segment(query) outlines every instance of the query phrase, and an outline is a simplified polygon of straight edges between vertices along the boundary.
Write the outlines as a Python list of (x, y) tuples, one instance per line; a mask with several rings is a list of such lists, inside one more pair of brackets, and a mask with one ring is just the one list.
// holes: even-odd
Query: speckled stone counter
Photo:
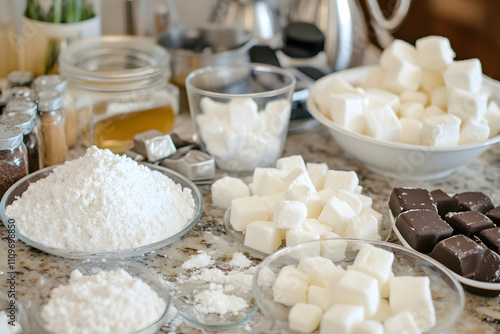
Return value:
[[(430, 188), (440, 188), (448, 192), (455, 192), (469, 190), (480, 190), (493, 197), (494, 201), (500, 202), (500, 144), (492, 148), (471, 164), (458, 170), (455, 174), (444, 180), (432, 183), (414, 183), (390, 179), (371, 172), (344, 154), (335, 143), (323, 126), (319, 125), (305, 132), (289, 135), (283, 156), (301, 154), (306, 162), (326, 162), (331, 169), (353, 170), (357, 172), (365, 193), (374, 199), (374, 208), (378, 210), (387, 210), (387, 201), (393, 186), (420, 186)], [(241, 251), (224, 230), (222, 222), (224, 211), (213, 207), (210, 192), (210, 185), (203, 185), (199, 187), (203, 194), (205, 205), (203, 214), (198, 224), (182, 238), (174, 243), (147, 255), (134, 258), (135, 261), (143, 262), (171, 281), (182, 270), (180, 266), (190, 256), (201, 250), (210, 254), (215, 261), (215, 265), (224, 268), (235, 252)], [(16, 248), (17, 256), (16, 270), (20, 272), (17, 278), (16, 287), (18, 300), (29, 306), (31, 298), (38, 292), (34, 287), (40, 277), (54, 277), (68, 274), (68, 265), (72, 260), (60, 258), (41, 252), (18, 241)], [(500, 297), (488, 298), (477, 296), (466, 292), (465, 310), (458, 324), (452, 329), (451, 333), (500, 333)], [(261, 312), (257, 313), (247, 324), (224, 331), (228, 333), (275, 333), (279, 332)], [(162, 328), (161, 333), (198, 333), (203, 331), (184, 320), (172, 310), (168, 323)], [(0, 231), (2, 238), (0, 245), (0, 276), (2, 292), (6, 290), (7, 253), (6, 230), (2, 225)], [(396, 236), (392, 235), (388, 241), (397, 242)], [(252, 259), (253, 264), (257, 265), (261, 260)], [(217, 178), (225, 175), (218, 173)]]

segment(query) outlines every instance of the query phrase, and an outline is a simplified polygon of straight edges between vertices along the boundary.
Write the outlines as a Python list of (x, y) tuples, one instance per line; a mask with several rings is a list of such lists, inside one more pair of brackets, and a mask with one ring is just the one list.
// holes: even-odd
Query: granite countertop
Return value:
[[(498, 204), (500, 197), (500, 145), (491, 148), (479, 158), (467, 166), (461, 168), (453, 175), (445, 180), (432, 183), (405, 182), (391, 179), (371, 172), (343, 153), (323, 126), (318, 125), (305, 132), (289, 134), (283, 156), (301, 154), (306, 162), (326, 162), (331, 169), (353, 170), (357, 172), (365, 193), (374, 199), (374, 208), (378, 210), (387, 210), (387, 202), (393, 186), (420, 186), (428, 188), (440, 188), (449, 192), (455, 192), (469, 190), (480, 190), (493, 197)], [(170, 281), (174, 280), (177, 274), (183, 270), (179, 267), (191, 256), (201, 251), (208, 252), (215, 261), (215, 265), (223, 267), (235, 252), (242, 251), (225, 232), (222, 222), (224, 211), (213, 207), (210, 192), (210, 185), (200, 185), (205, 204), (204, 212), (198, 224), (182, 238), (170, 245), (149, 254), (132, 259), (144, 263)], [(35, 286), (40, 277), (55, 277), (68, 274), (68, 264), (73, 261), (46, 254), (19, 241), (16, 246), (18, 275), (16, 285), (18, 300), (29, 306), (31, 298), (37, 293)], [(479, 296), (466, 292), (465, 310), (457, 325), (453, 328), (452, 333), (500, 333), (500, 297), (488, 298)], [(229, 329), (226, 333), (278, 333), (278, 331), (266, 317), (259, 311), (250, 321), (243, 325)], [(188, 322), (173, 310), (167, 324), (161, 329), (161, 333), (198, 333), (203, 331)], [(6, 281), (7, 255), (6, 229), (2, 224), (0, 231), (2, 238), (0, 245), (0, 276), (2, 292), (7, 288)], [(257, 265), (261, 260), (251, 258), (253, 265)], [(396, 236), (392, 235), (388, 241), (397, 242)], [(221, 177), (226, 174), (220, 173), (216, 177)]]

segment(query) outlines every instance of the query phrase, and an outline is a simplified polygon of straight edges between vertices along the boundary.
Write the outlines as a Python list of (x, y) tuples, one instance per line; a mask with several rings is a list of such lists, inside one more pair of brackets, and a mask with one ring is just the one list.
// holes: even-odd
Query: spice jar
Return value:
[(76, 144), (78, 137), (78, 119), (74, 104), (73, 98), (68, 90), (68, 84), (66, 79), (59, 75), (44, 75), (37, 77), (34, 81), (34, 89), (36, 93), (46, 90), (55, 90), (62, 94), (63, 98), (63, 107), (65, 115), (65, 131), (68, 147), (72, 147)]
[(28, 166), (26, 148), (23, 142), (23, 133), (17, 128), (5, 125), (0, 125), (0, 199), (4, 195), (7, 190), (15, 183), (22, 178), (28, 175)]
[(15, 87), (23, 86), (27, 87), (31, 86), (33, 79), (33, 75), (31, 72), (25, 71), (13, 71), (8, 74), (7, 79), (10, 88)]
[(43, 164), (43, 152), (40, 137), (35, 125), (35, 115), (31, 115), (27, 113), (15, 113), (12, 112), (8, 113), (4, 113), (0, 118), (0, 123), (18, 128), (23, 134), (23, 141), (26, 147), (28, 159), (28, 172), (32, 173), (42, 168)]
[(67, 158), (68, 149), (67, 148), (65, 132), (65, 119), (63, 109), (63, 97), (58, 91), (48, 90), (37, 93), (38, 103), (38, 111), (40, 115), (41, 125), (41, 130), (43, 142), (43, 166), (50, 166), (65, 162)]
[(120, 36), (104, 36), (99, 38), (75, 41), (61, 52), (59, 60), (59, 72), (67, 78), (70, 90), (75, 98), (75, 105), (79, 115), (86, 125), (81, 130), (82, 144), (89, 146), (93, 144), (102, 148), (108, 148), (117, 153), (123, 153), (133, 147), (133, 135), (154, 129), (167, 133), (173, 128), (178, 110), (178, 88), (168, 82), (171, 74), (169, 65), (170, 57), (167, 51), (152, 41), (140, 37)]

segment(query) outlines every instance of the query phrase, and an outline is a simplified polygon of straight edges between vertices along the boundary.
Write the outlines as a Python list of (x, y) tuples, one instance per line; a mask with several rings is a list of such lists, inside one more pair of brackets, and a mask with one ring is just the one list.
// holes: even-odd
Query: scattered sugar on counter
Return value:
[(159, 297), (157, 293), (144, 282), (138, 278), (133, 277), (124, 270), (120, 269), (112, 271), (102, 271), (93, 275), (82, 275), (78, 273), (72, 274), (68, 285), (62, 285), (52, 290), (48, 302), (42, 307), (40, 315), (48, 330), (54, 333), (114, 333), (137, 332), (152, 324), (160, 318), (166, 308), (165, 302)]
[(181, 231), (194, 215), (194, 200), (190, 189), (184, 188), (165, 175), (140, 164), (125, 156), (119, 156), (106, 149), (99, 149), (94, 146), (87, 150), (85, 155), (55, 168), (50, 175), (30, 185), (23, 195), (6, 208), (7, 216), (15, 219), (20, 232), (30, 239), (52, 247), (83, 251), (113, 251), (134, 248), (160, 241)]
[(212, 265), (214, 261), (212, 259), (207, 253), (201, 252), (199, 254), (190, 256), (190, 258), (181, 265), (181, 268), (187, 270), (192, 269), (196, 269), (206, 267)]

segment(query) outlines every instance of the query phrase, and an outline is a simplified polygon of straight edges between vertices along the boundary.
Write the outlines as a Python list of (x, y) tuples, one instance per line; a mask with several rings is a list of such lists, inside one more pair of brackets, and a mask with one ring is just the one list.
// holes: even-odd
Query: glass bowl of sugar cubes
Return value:
[(398, 179), (425, 181), (447, 177), (460, 167), (472, 161), (490, 147), (500, 141), (500, 83), (484, 75), (479, 59), (454, 60), (455, 54), (447, 38), (439, 36), (429, 36), (417, 40), (414, 46), (401, 40), (396, 40), (381, 53), (379, 64), (349, 69), (328, 75), (319, 80), (311, 87), (307, 107), (312, 116), (326, 127), (341, 148), (362, 162), (373, 171)]
[(272, 167), (283, 151), (289, 123), (291, 110), (291, 98), (294, 90), (296, 79), (288, 71), (272, 66), (261, 64), (236, 64), (227, 66), (201, 68), (190, 73), (186, 79), (186, 87), (191, 116), (196, 129), (199, 143), (203, 150), (214, 157), (217, 167), (223, 170), (233, 172), (251, 172), (257, 167)]
[(311, 333), (315, 332), (344, 333), (444, 333), (449, 331), (457, 322), (464, 308), (464, 293), (460, 284), (441, 264), (426, 256), (398, 245), (381, 241), (371, 241), (349, 238), (307, 242), (281, 249), (264, 260), (258, 267), (253, 279), (253, 291), (258, 305), (263, 313), (270, 318), (283, 333)]

